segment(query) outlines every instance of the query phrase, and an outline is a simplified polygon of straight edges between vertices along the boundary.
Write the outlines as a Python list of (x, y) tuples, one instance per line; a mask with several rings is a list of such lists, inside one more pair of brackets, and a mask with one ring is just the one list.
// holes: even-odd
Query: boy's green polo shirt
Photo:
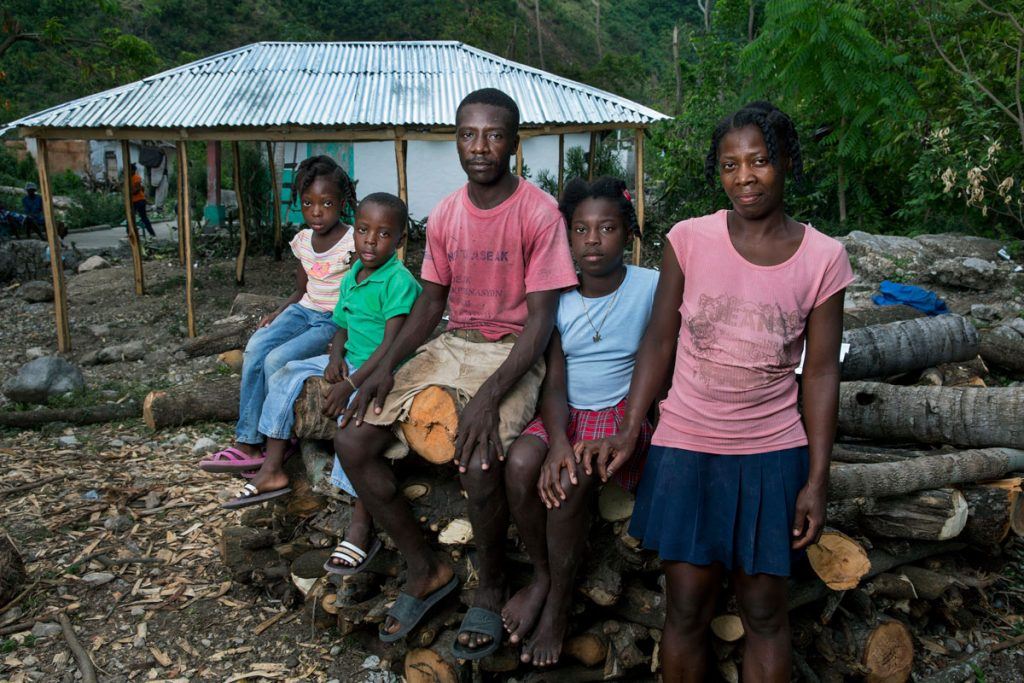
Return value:
[(391, 318), (409, 313), (422, 288), (414, 276), (394, 254), (390, 259), (361, 282), (357, 283), (356, 276), (364, 267), (358, 258), (341, 282), (339, 299), (333, 314), (333, 320), (338, 327), (347, 329), (348, 337), (345, 347), (347, 361), (356, 368), (362, 365), (383, 342), (386, 321)]

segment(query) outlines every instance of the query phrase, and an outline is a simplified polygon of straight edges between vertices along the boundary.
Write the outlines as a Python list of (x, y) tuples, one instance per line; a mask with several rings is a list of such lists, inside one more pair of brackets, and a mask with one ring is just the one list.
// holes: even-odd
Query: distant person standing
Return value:
[(45, 224), (42, 199), (37, 193), (37, 187), (34, 183), (30, 182), (25, 185), (26, 194), (22, 199), (22, 206), (24, 217), (25, 237), (28, 238), (30, 229), (34, 231), (41, 239), (45, 239), (43, 228)]
[(150, 237), (156, 237), (155, 232), (149, 219), (147, 213), (147, 204), (145, 192), (141, 177), (138, 171), (138, 165), (132, 164), (131, 191), (131, 199), (133, 210), (140, 218), (144, 228)]

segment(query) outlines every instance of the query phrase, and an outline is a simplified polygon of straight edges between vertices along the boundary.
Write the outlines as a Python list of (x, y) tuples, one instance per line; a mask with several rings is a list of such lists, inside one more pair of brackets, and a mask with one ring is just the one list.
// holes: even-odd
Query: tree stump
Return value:
[(411, 650), (406, 654), (404, 662), (404, 673), (407, 683), (467, 683), (471, 677), (471, 667), (462, 667), (451, 653), (451, 648), (458, 633), (454, 630), (449, 630), (438, 637), (437, 645), (433, 648), (416, 648)]
[(903, 683), (909, 679), (913, 663), (914, 653), (913, 641), (908, 627), (901, 622), (884, 618), (875, 623), (853, 623), (845, 631), (850, 637), (847, 647), (857, 661), (869, 671), (864, 677), (865, 683)]
[(453, 390), (438, 386), (430, 386), (418, 393), (413, 400), (407, 420), (401, 423), (401, 429), (410, 448), (429, 462), (436, 464), (443, 464), (453, 460), (455, 452), (455, 441), (458, 429), (459, 407)]
[(27, 574), (23, 560), (12, 540), (6, 532), (0, 531), (0, 609), (17, 596), (26, 580)]

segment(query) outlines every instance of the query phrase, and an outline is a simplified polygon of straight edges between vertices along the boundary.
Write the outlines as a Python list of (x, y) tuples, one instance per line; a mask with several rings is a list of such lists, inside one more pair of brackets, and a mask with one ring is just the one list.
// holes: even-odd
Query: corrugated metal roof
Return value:
[(669, 117), (628, 99), (506, 59), (455, 41), (417, 41), (413, 42), (257, 43), (208, 57), (123, 86), (75, 100), (13, 121), (5, 129), (17, 126), (51, 128), (205, 129), (209, 128), (306, 126), (316, 128), (418, 126), (454, 126), (457, 103), (468, 93), (482, 87), (497, 87), (510, 95), (520, 107), (523, 126), (582, 124), (646, 124)]

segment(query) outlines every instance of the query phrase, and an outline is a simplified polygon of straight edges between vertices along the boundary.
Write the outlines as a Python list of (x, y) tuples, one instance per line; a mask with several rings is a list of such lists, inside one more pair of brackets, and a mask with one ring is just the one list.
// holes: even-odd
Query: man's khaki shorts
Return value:
[[(401, 429), (396, 423), (406, 420), (414, 397), (427, 386), (440, 386), (454, 390), (460, 411), (465, 406), (487, 379), (491, 377), (507, 358), (514, 344), (515, 336), (507, 335), (497, 342), (487, 341), (479, 332), (457, 330), (444, 333), (420, 347), (412, 358), (395, 372), (393, 388), (386, 399), (381, 413), (376, 415), (371, 407), (363, 418), (367, 423), (382, 426), (391, 426), (399, 441), (384, 454), (392, 459), (403, 458), (410, 451)], [(502, 400), (499, 407), (499, 431), (505, 453), (534, 415), (541, 385), (545, 372), (544, 358), (541, 358), (513, 387)]]

